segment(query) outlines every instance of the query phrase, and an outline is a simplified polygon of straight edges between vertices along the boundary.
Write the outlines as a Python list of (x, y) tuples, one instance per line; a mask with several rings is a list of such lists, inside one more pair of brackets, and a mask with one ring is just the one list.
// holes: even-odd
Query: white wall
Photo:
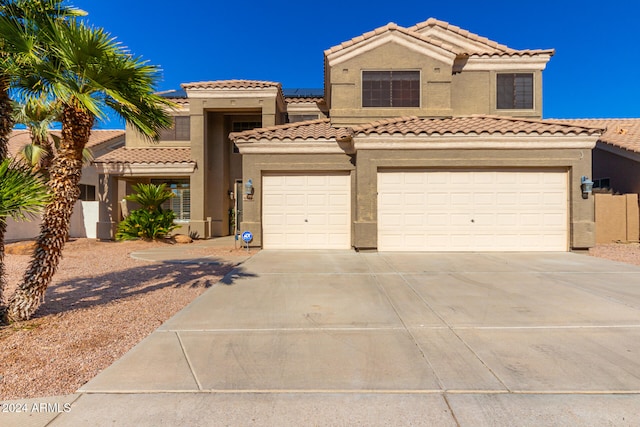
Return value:
[(96, 238), (97, 223), (99, 216), (99, 201), (77, 201), (74, 210), (70, 223), (70, 237), (84, 237), (94, 239)]

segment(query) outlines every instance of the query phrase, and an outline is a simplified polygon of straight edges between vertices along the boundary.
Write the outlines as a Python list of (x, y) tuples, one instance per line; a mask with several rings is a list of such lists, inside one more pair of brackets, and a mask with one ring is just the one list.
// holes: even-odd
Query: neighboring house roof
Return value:
[(181, 87), (186, 90), (189, 89), (245, 89), (268, 88), (273, 87), (280, 88), (281, 84), (277, 82), (262, 81), (254, 80), (220, 80), (216, 81), (196, 82), (182, 84)]
[(486, 115), (474, 115), (463, 117), (435, 118), (431, 119), (413, 117), (404, 117), (382, 120), (359, 126), (336, 128), (331, 126), (330, 119), (323, 119), (257, 129), (231, 134), (230, 138), (236, 142), (279, 141), (292, 141), (326, 139), (344, 140), (355, 136), (374, 135), (413, 135), (417, 136), (444, 135), (484, 135), (488, 134), (511, 135), (540, 135), (551, 136), (582, 135), (587, 136), (598, 135), (602, 132), (602, 128), (568, 124), (538, 120)]
[(189, 163), (196, 163), (191, 157), (191, 149), (187, 147), (151, 147), (121, 147), (96, 158), (92, 163), (113, 163), (136, 164), (166, 164)]
[[(125, 136), (125, 130), (92, 130), (89, 140), (86, 147), (94, 150), (100, 148), (103, 144), (107, 144)], [(13, 130), (13, 131), (8, 140), (8, 150), (10, 155), (15, 156), (23, 147), (31, 142), (31, 137), (28, 130)], [(61, 130), (52, 130), (51, 133), (61, 138)]]
[(569, 123), (580, 126), (592, 126), (606, 128), (606, 129), (599, 139), (600, 142), (630, 151), (640, 153), (640, 118), (630, 118), (626, 119), (564, 119), (555, 121), (565, 123)]

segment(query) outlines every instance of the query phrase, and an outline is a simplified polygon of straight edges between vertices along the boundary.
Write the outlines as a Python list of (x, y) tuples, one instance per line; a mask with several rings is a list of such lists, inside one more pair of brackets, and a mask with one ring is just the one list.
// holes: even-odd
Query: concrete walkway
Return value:
[(52, 426), (203, 426), (396, 425), (461, 426), (640, 425), (640, 268), (572, 253), (511, 254), (497, 253), (429, 254), (390, 254), (343, 252), (289, 252), (261, 251), (242, 264), (221, 284), (214, 286), (72, 396), (69, 411), (50, 416)]

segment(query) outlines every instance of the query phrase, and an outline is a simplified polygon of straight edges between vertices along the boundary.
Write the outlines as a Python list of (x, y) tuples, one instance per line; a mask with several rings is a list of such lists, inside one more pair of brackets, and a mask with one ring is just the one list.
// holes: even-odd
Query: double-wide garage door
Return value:
[(566, 251), (568, 246), (567, 228), (568, 218), (567, 173), (563, 171), (386, 171), (378, 173), (378, 250), (383, 251)]
[(349, 249), (351, 245), (351, 203), (350, 176), (346, 173), (320, 173), (316, 174), (299, 174), (265, 175), (262, 181), (262, 207), (263, 247), (269, 249)]

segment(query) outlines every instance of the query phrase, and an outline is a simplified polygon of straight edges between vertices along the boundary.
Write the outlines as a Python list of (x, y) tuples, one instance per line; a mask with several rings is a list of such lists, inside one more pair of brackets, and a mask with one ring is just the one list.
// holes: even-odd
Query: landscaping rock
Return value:
[(36, 246), (36, 241), (24, 241), (22, 242), (13, 243), (5, 245), (5, 253), (9, 254), (22, 255), (32, 255), (33, 252)]
[(194, 242), (193, 241), (193, 240), (190, 236), (180, 234), (174, 235), (173, 238), (177, 244), (178, 243), (185, 244)]

